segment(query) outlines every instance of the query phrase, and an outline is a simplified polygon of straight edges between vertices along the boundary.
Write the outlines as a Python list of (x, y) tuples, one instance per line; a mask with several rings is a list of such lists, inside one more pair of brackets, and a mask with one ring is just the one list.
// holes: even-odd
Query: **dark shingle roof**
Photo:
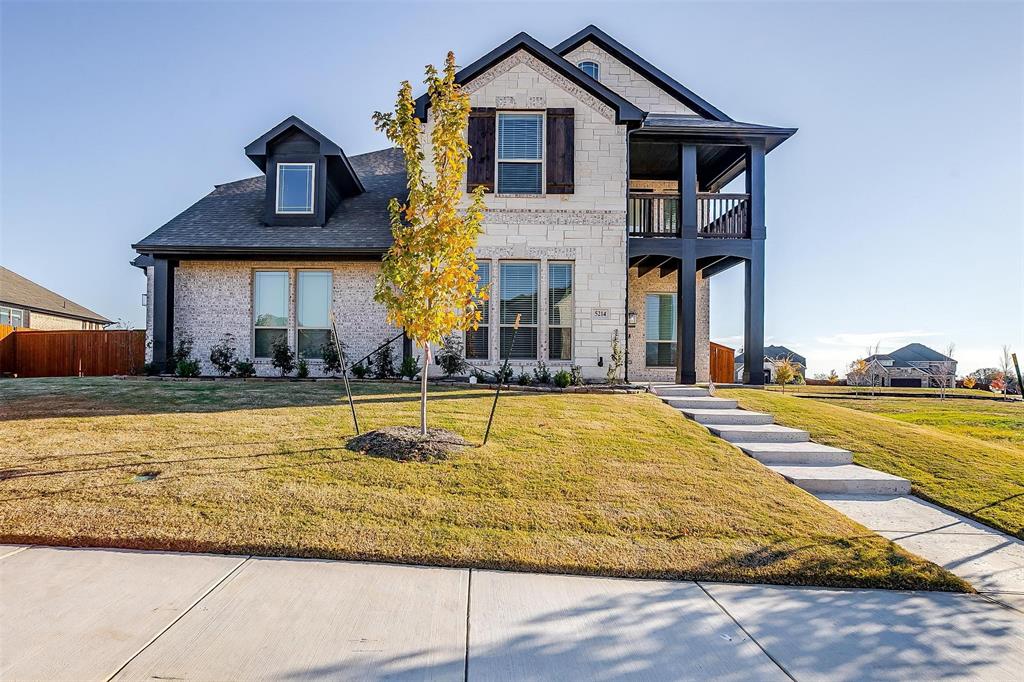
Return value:
[(0, 299), (3, 303), (60, 316), (86, 320), (103, 324), (111, 324), (110, 320), (16, 273), (0, 265)]
[(248, 251), (282, 252), (363, 253), (382, 252), (390, 246), (392, 241), (387, 205), (391, 198), (406, 196), (406, 177), (403, 157), (400, 149), (392, 148), (350, 157), (350, 162), (367, 192), (344, 199), (324, 226), (296, 227), (267, 226), (263, 222), (265, 191), (265, 176), (259, 176), (217, 186), (212, 192), (132, 247), (143, 253), (243, 252)]
[(900, 367), (910, 367), (912, 362), (939, 362), (956, 361), (952, 358), (947, 356), (919, 343), (911, 343), (890, 353), (870, 355), (867, 361), (888, 359), (893, 361), (893, 366)]
[[(774, 361), (783, 359), (788, 357), (802, 366), (806, 367), (806, 359), (803, 355), (798, 354), (784, 346), (769, 345), (764, 347), (764, 354), (765, 358)], [(735, 365), (742, 365), (744, 356), (742, 351), (738, 351), (735, 357)]]

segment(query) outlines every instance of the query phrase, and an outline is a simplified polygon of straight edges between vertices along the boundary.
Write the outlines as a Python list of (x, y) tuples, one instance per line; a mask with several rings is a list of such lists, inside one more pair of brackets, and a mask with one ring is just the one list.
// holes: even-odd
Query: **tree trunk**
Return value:
[(420, 428), (422, 437), (427, 435), (427, 398), (428, 372), (431, 361), (431, 354), (429, 342), (423, 345), (424, 355), (424, 360), (421, 372), (421, 394), (420, 417)]

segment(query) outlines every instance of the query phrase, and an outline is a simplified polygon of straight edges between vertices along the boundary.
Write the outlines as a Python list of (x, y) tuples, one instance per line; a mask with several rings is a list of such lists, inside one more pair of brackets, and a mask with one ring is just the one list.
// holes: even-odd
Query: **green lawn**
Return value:
[[(339, 383), (187, 382), (120, 381), (109, 379), (19, 379), (0, 382), (0, 541), (326, 557), (595, 574), (803, 584), (965, 590), (967, 584), (848, 520), (648, 395), (510, 393), (501, 402), (491, 442), (434, 463), (398, 463), (345, 450), (353, 431)], [(448, 428), (479, 444), (492, 396), (483, 389), (432, 389), (431, 424)], [(357, 406), (365, 428), (416, 423), (416, 388), (399, 384), (360, 384)]]
[(777, 423), (808, 430), (815, 441), (852, 450), (856, 463), (908, 478), (912, 483), (913, 493), (1024, 539), (1024, 405), (1020, 402), (919, 398), (831, 399), (799, 397), (754, 389), (723, 389), (718, 394), (739, 399), (741, 407), (773, 413)]

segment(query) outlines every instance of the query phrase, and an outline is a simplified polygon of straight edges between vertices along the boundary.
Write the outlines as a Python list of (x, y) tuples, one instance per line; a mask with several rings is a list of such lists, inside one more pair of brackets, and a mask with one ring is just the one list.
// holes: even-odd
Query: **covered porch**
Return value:
[[(731, 121), (712, 121), (691, 116), (651, 114), (630, 136), (630, 171), (627, 221), (630, 285), (673, 292), (671, 347), (676, 382), (687, 384), (710, 379), (710, 340), (708, 336), (708, 283), (712, 277), (740, 264), (744, 266), (744, 307), (743, 338), (744, 368), (761, 368), (764, 350), (764, 242), (766, 238), (764, 168), (766, 154), (796, 131)], [(644, 327), (633, 324), (638, 315), (636, 296), (631, 298), (631, 334), (651, 337), (646, 317)], [(763, 372), (744, 370), (743, 384), (763, 385)], [(743, 176), (743, 191), (723, 191), (727, 185)], [(628, 366), (637, 367), (636, 357)]]

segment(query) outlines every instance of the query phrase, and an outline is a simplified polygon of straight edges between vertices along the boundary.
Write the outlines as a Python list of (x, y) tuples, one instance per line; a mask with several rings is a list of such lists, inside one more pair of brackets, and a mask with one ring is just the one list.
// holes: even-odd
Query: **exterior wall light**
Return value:
[(636, 327), (638, 318), (636, 311), (629, 311), (627, 315), (627, 323), (629, 327)]

